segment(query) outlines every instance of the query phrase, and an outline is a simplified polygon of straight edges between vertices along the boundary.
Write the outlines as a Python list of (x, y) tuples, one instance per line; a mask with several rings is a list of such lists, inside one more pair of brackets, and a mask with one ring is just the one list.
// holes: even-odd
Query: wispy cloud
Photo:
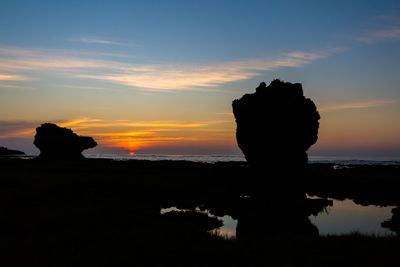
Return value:
[(164, 128), (198, 128), (203, 127), (230, 122), (229, 120), (218, 120), (199, 122), (185, 122), (166, 120), (168, 121), (136, 121), (124, 120), (106, 121), (98, 119), (79, 118), (74, 120), (64, 122), (60, 122), (60, 126), (66, 127), (68, 126), (78, 128), (105, 128), (103, 127), (112, 128), (118, 128), (120, 129), (125, 127), (148, 128), (152, 128), (156, 127), (156, 131), (162, 131), (167, 130)]
[(365, 27), (363, 31), (353, 35), (352, 39), (353, 39), (369, 44), (384, 41), (389, 41), (400, 40), (400, 15), (399, 17), (395, 11), (391, 14), (387, 14), (369, 17), (364, 22)]
[(238, 81), (248, 79), (260, 75), (260, 72), (265, 71), (273, 70), (284, 67), (299, 67), (308, 64), (315, 60), (329, 56), (327, 53), (313, 53), (295, 52), (283, 54), (275, 58), (267, 59), (251, 59), (227, 62), (220, 64), (214, 64), (201, 66), (186, 64), (161, 64), (133, 66), (127, 72), (107, 74), (79, 74), (75, 77), (90, 79), (97, 79), (133, 87), (143, 88), (151, 90), (200, 90), (201, 87), (214, 87), (225, 83)]
[(103, 120), (97, 119), (91, 119), (87, 118), (83, 117), (85, 118), (80, 118), (66, 121), (58, 122), (56, 123), (60, 126), (63, 127), (67, 127), (76, 126), (83, 123), (90, 123), (102, 121)]
[(9, 88), (24, 89), (32, 89), (32, 87), (26, 86), (13, 85), (9, 84), (0, 84), (0, 88)]
[(29, 137), (33, 136), (35, 127), (39, 126), (38, 125), (38, 122), (26, 121), (12, 121), (0, 120), (0, 139), (3, 138), (14, 138), (25, 137)]
[(218, 115), (229, 116), (233, 116), (233, 112), (232, 111), (230, 112), (221, 112), (215, 113)]
[(59, 87), (66, 88), (77, 89), (94, 90), (102, 91), (103, 90), (107, 90), (107, 88), (103, 87), (92, 86), (76, 85), (59, 84), (59, 85), (56, 86)]
[(42, 58), (46, 60), (46, 61), (52, 58), (55, 59), (84, 59), (88, 60), (91, 59), (95, 59), (99, 60), (103, 58), (119, 58), (136, 59), (137, 56), (129, 54), (114, 53), (106, 52), (95, 51), (77, 50), (64, 49), (40, 48), (25, 48), (5, 46), (0, 46), (0, 57), (3, 59), (20, 59), (39, 60)]
[(1, 74), (0, 72), (0, 81), (21, 81), (28, 80), (28, 78), (22, 75), (8, 74)]
[(319, 111), (324, 112), (335, 111), (339, 110), (354, 109), (361, 109), (372, 108), (376, 107), (383, 106), (395, 103), (399, 101), (399, 99), (378, 99), (374, 100), (360, 102), (356, 102), (343, 104), (332, 105), (319, 108), (318, 109)]
[(93, 37), (80, 37), (82, 38), (74, 39), (67, 39), (73, 41), (78, 41), (83, 43), (92, 44), (113, 45), (122, 46), (138, 46), (135, 44), (128, 43), (122, 42), (118, 42), (104, 39)]
[(395, 26), (387, 29), (377, 30), (375, 31), (371, 31), (367, 33), (362, 36), (355, 38), (358, 40), (367, 43), (372, 43), (380, 41), (391, 40), (400, 40), (400, 28), (399, 26)]
[[(36, 121), (12, 121), (0, 120), (0, 138), (26, 138), (35, 136), (35, 131), (36, 127), (40, 126), (44, 122)], [(54, 121), (53, 122), (62, 127), (80, 126), (78, 124), (96, 122), (101, 121), (97, 119), (81, 118), (77, 119), (69, 120), (60, 121), (62, 120)]]
[[(83, 117), (71, 120), (53, 122), (62, 127), (67, 127), (73, 129), (77, 134), (93, 136), (100, 146), (121, 148), (125, 150), (139, 150), (145, 147), (155, 147), (161, 145), (165, 146), (174, 145), (181, 145), (185, 143), (199, 141), (204, 142), (208, 141), (221, 142), (225, 142), (231, 137), (231, 130), (226, 127), (227, 123), (232, 123), (228, 120), (219, 120), (196, 122), (168, 121), (145, 121), (115, 120), (111, 121), (99, 119), (95, 119)], [(0, 139), (15, 138), (32, 138), (35, 134), (35, 129), (43, 122), (9, 121), (0, 121)]]
[(58, 51), (34, 50), (0, 47), (0, 71), (7, 72), (12, 72), (19, 76), (21, 72), (30, 72), (37, 75), (44, 71), (49, 72), (57, 72), (56, 75), (62, 75), (77, 79), (94, 79), (136, 88), (154, 91), (188, 90), (196, 90), (201, 91), (214, 90), (216, 86), (226, 83), (248, 79), (260, 75), (264, 71), (268, 71), (286, 67), (300, 67), (326, 57), (338, 51), (334, 49), (327, 51), (312, 52), (296, 51), (281, 54), (274, 57), (255, 59), (245, 59), (214, 64), (202, 65), (182, 63), (170, 63), (148, 64), (129, 63), (113, 60), (107, 60), (90, 57), (67, 55), (63, 55)]

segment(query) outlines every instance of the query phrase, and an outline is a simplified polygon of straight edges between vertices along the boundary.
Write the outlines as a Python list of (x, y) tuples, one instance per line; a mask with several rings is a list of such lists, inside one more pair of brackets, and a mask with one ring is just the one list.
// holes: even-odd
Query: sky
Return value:
[(310, 155), (329, 156), (400, 156), (400, 1), (222, 1), (36, 1), (0, 0), (0, 145), (34, 154), (39, 152), (32, 144), (36, 127), (45, 122), (52, 122), (71, 129), (78, 134), (92, 136), (100, 145), (87, 153), (150, 154), (240, 154), (235, 137), (236, 126), (232, 112), (231, 102), (246, 93), (253, 93), (261, 81), (268, 83), (276, 78), (289, 82), (302, 83), (305, 96), (314, 101), (321, 116), (318, 142), (308, 151)]

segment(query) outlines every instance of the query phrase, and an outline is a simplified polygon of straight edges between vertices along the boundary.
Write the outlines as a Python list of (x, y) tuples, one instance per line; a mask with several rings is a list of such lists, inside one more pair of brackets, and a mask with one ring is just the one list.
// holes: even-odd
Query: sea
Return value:
[[(227, 162), (246, 162), (244, 155), (174, 155), (152, 154), (136, 154), (132, 155), (126, 154), (84, 154), (85, 158), (98, 159), (110, 159), (118, 161), (135, 160), (144, 160), (159, 161), (163, 160), (182, 161), (202, 162), (206, 163)], [(351, 165), (400, 165), (400, 157), (354, 157), (332, 156), (308, 156), (309, 163), (325, 163), (338, 165), (342, 166)], [(25, 155), (21, 156), (17, 155), (13, 157), (16, 157), (23, 159), (32, 159), (38, 155)]]
[[(231, 161), (238, 162), (246, 162), (244, 155), (171, 155), (149, 154), (136, 154), (132, 155), (126, 154), (85, 154), (85, 157), (90, 158), (96, 158), (111, 159), (121, 161), (129, 160), (133, 159), (142, 160), (147, 160), (158, 161), (162, 160), (187, 161), (211, 163), (222, 162), (227, 162)], [(309, 163), (328, 163), (340, 165), (400, 165), (400, 157), (365, 157), (361, 158), (359, 157), (315, 156), (309, 156)]]

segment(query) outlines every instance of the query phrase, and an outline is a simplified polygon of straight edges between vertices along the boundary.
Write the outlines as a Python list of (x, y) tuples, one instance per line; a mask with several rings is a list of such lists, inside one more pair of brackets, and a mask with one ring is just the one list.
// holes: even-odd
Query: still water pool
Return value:
[(321, 235), (336, 234), (344, 234), (356, 231), (363, 234), (387, 235), (394, 234), (393, 232), (388, 229), (381, 227), (381, 223), (391, 218), (392, 214), (391, 211), (394, 206), (382, 207), (372, 205), (364, 206), (356, 204), (351, 200), (348, 199), (344, 200), (337, 200), (333, 199), (333, 206), (329, 207), (324, 211), (315, 216), (311, 216), (309, 217), (312, 223), (316, 225)]
[[(373, 234), (379, 236), (390, 235), (395, 233), (388, 229), (381, 227), (381, 223), (391, 218), (391, 210), (395, 206), (381, 207), (372, 205), (366, 206), (359, 205), (348, 199), (344, 200), (337, 200), (333, 199), (333, 206), (327, 208), (316, 216), (311, 215), (309, 218), (312, 223), (318, 228), (320, 235), (333, 235), (346, 234), (356, 232), (363, 234)], [(227, 215), (222, 217), (216, 217), (223, 221), (223, 226), (216, 230), (221, 235), (230, 238), (236, 236), (236, 230), (237, 222), (238, 221)], [(161, 209), (161, 213), (165, 213), (174, 210), (181, 211), (175, 207), (165, 209)], [(208, 216), (213, 216), (209, 212)]]

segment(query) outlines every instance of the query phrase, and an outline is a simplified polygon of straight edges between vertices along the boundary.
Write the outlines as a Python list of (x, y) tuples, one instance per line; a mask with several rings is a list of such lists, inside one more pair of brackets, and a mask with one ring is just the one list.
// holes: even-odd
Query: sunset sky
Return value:
[(39, 153), (32, 143), (36, 127), (45, 122), (52, 122), (71, 129), (79, 134), (92, 136), (99, 144), (91, 153), (212, 154), (240, 154), (235, 138), (235, 124), (231, 105), (232, 101), (246, 93), (253, 93), (260, 82), (279, 78), (285, 81), (302, 83), (305, 95), (314, 101), (321, 115), (319, 139), (309, 152), (313, 155), (340, 156), (400, 156), (400, 1), (145, 1), (13, 1), (0, 0), (0, 145), (22, 150), (28, 153)]

